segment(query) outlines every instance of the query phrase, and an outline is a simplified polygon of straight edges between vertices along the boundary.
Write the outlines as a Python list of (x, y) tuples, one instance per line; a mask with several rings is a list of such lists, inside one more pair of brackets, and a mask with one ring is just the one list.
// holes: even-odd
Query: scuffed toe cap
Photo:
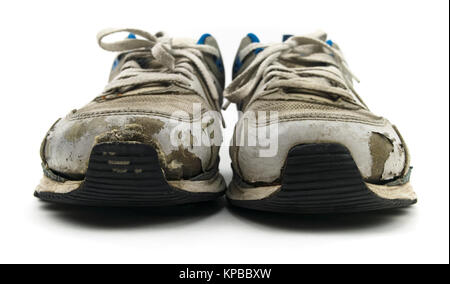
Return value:
[[(178, 120), (155, 115), (111, 115), (105, 116), (90, 117), (81, 119), (71, 119), (70, 116), (60, 120), (50, 129), (43, 143), (41, 154), (45, 165), (54, 172), (70, 178), (83, 178), (87, 170), (90, 154), (94, 145), (101, 143), (132, 141), (152, 145), (158, 153), (161, 166), (165, 173), (167, 179), (189, 179), (209, 170), (216, 164), (218, 149), (214, 144), (195, 146), (193, 135), (187, 135), (183, 131), (189, 128), (191, 122)], [(184, 142), (188, 136), (188, 145)], [(216, 138), (221, 139), (220, 135), (216, 134)]]
[[(335, 143), (343, 145), (349, 150), (359, 169), (365, 181), (371, 183), (383, 183), (401, 177), (409, 166), (406, 147), (396, 129), (386, 120), (382, 120), (378, 123), (368, 124), (359, 122), (316, 120), (304, 120), (282, 121), (272, 126), (277, 132), (269, 132), (273, 135), (277, 135), (278, 139), (270, 141), (276, 141), (276, 146), (271, 145), (274, 155), (267, 156), (267, 147), (253, 146), (246, 145), (234, 147), (231, 151), (234, 167), (243, 179), (251, 183), (260, 182), (271, 183), (280, 180), (282, 169), (289, 151), (294, 146), (303, 144), (326, 143)], [(242, 122), (236, 127), (236, 133), (242, 132), (244, 136), (255, 136), (262, 128), (254, 126), (244, 127)], [(261, 148), (265, 148), (266, 157), (261, 156)]]

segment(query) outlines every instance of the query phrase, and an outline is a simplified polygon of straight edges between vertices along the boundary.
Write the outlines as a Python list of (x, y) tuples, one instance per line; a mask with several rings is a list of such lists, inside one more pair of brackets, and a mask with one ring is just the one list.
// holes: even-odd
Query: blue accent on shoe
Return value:
[(259, 38), (254, 34), (252, 33), (248, 33), (247, 35), (250, 39), (251, 41), (255, 43), (255, 42), (258, 43), (260, 42)]
[(284, 34), (282, 37), (282, 42), (284, 42), (293, 36), (294, 35), (288, 34)]
[[(224, 73), (224, 67), (223, 63), (222, 58), (219, 58), (214, 56), (213, 58), (215, 62), (215, 63), (218, 68), (220, 72)], [(206, 33), (202, 35), (198, 41), (197, 44), (201, 45), (205, 44), (207, 38), (212, 36), (210, 35), (212, 34)]]
[[(252, 43), (259, 43), (260, 41), (258, 37), (254, 34), (253, 33), (249, 33), (248, 35), (247, 33), (247, 37), (249, 37)], [(263, 51), (263, 48), (259, 48), (254, 50), (254, 53), (257, 54), (262, 51)]]
[(129, 33), (128, 37), (126, 38), (131, 39), (136, 39), (136, 35), (132, 33)]
[(237, 76), (236, 75), (239, 71), (242, 66), (242, 63), (238, 56), (236, 56), (233, 66), (233, 77)]
[[(233, 66), (233, 79), (239, 71), (243, 64), (239, 57), (237, 55), (236, 57)], [(260, 41), (258, 37), (254, 34), (252, 33), (248, 33), (247, 36), (253, 44), (254, 43), (259, 43)], [(258, 48), (253, 51), (255, 55), (256, 55), (262, 51), (263, 51), (263, 48)]]
[(327, 40), (326, 43), (330, 46), (332, 47), (334, 44), (332, 40)]
[(224, 67), (223, 63), (222, 58), (219, 58), (214, 56), (215, 63), (221, 73), (224, 73)]
[(119, 62), (119, 58), (116, 58), (113, 63), (112, 70), (113, 70), (118, 66)]
[(206, 33), (202, 35), (198, 41), (197, 44), (205, 44), (206, 39), (212, 35), (208, 33)]

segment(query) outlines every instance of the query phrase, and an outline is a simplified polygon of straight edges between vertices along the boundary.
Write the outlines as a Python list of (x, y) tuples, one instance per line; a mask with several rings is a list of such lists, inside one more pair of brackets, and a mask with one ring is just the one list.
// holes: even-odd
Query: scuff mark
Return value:
[(130, 161), (122, 161), (108, 160), (108, 164), (111, 165), (130, 165)]
[(113, 168), (112, 171), (116, 173), (122, 174), (127, 173), (128, 170), (126, 169), (121, 169)]
[(101, 128), (107, 124), (104, 118), (100, 117), (93, 119), (89, 121), (85, 121), (77, 122), (64, 133), (64, 138), (69, 142), (76, 142), (78, 141), (90, 131), (92, 131)]
[(371, 175), (367, 180), (374, 183), (379, 182), (382, 178), (384, 171), (386, 162), (394, 151), (394, 145), (392, 141), (386, 135), (376, 132), (372, 132), (369, 143), (372, 160), (372, 171)]
[(67, 141), (71, 142), (75, 142), (79, 140), (81, 137), (85, 135), (85, 134), (88, 130), (88, 123), (83, 121), (84, 122), (77, 123), (72, 126), (68, 131), (64, 133), (64, 137)]

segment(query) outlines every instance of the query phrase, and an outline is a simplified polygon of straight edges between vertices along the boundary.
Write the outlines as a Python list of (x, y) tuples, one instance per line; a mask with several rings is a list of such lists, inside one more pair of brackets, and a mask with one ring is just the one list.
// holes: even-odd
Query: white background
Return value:
[[(449, 1), (359, 1), (264, 1), (233, 0), (213, 1), (53, 1), (0, 1), (0, 99), (1, 103), (0, 224), (0, 263), (101, 263), (407, 263), (449, 263), (449, 255), (449, 11)], [(283, 33), (304, 34), (320, 29), (327, 31), (331, 38), (341, 46), (353, 71), (363, 81), (357, 88), (373, 111), (388, 118), (399, 127), (412, 152), (414, 169), (412, 182), (419, 196), (419, 204), (409, 209), (377, 213), (331, 216), (287, 216), (244, 211), (229, 208), (224, 201), (169, 210), (131, 210), (79, 208), (50, 205), (38, 201), (31, 195), (41, 176), (39, 145), (53, 121), (92, 100), (104, 87), (114, 55), (98, 48), (95, 41), (97, 31), (106, 27), (137, 27), (153, 33), (163, 30), (176, 37), (197, 37), (206, 32), (213, 33), (221, 46), (229, 84), (233, 58), (240, 40), (248, 32), (256, 33), (263, 42), (279, 41)], [(234, 106), (225, 112), (228, 128), (224, 130), (226, 140), (230, 139), (236, 118)], [(221, 171), (229, 182), (231, 176), (228, 149), (222, 148)]]

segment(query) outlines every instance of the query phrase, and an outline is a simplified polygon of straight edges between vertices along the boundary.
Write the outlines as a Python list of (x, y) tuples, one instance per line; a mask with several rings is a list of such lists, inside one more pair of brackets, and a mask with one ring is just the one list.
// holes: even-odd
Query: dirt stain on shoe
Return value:
[(189, 178), (198, 175), (202, 172), (202, 166), (201, 159), (181, 146), (176, 150), (171, 152), (166, 158), (167, 162), (167, 167), (166, 176), (168, 179), (172, 179)]
[(144, 134), (148, 136), (152, 136), (159, 133), (163, 128), (165, 124), (163, 121), (157, 119), (144, 117), (134, 117), (129, 120), (130, 125), (131, 124), (136, 124), (142, 126), (142, 130)]

